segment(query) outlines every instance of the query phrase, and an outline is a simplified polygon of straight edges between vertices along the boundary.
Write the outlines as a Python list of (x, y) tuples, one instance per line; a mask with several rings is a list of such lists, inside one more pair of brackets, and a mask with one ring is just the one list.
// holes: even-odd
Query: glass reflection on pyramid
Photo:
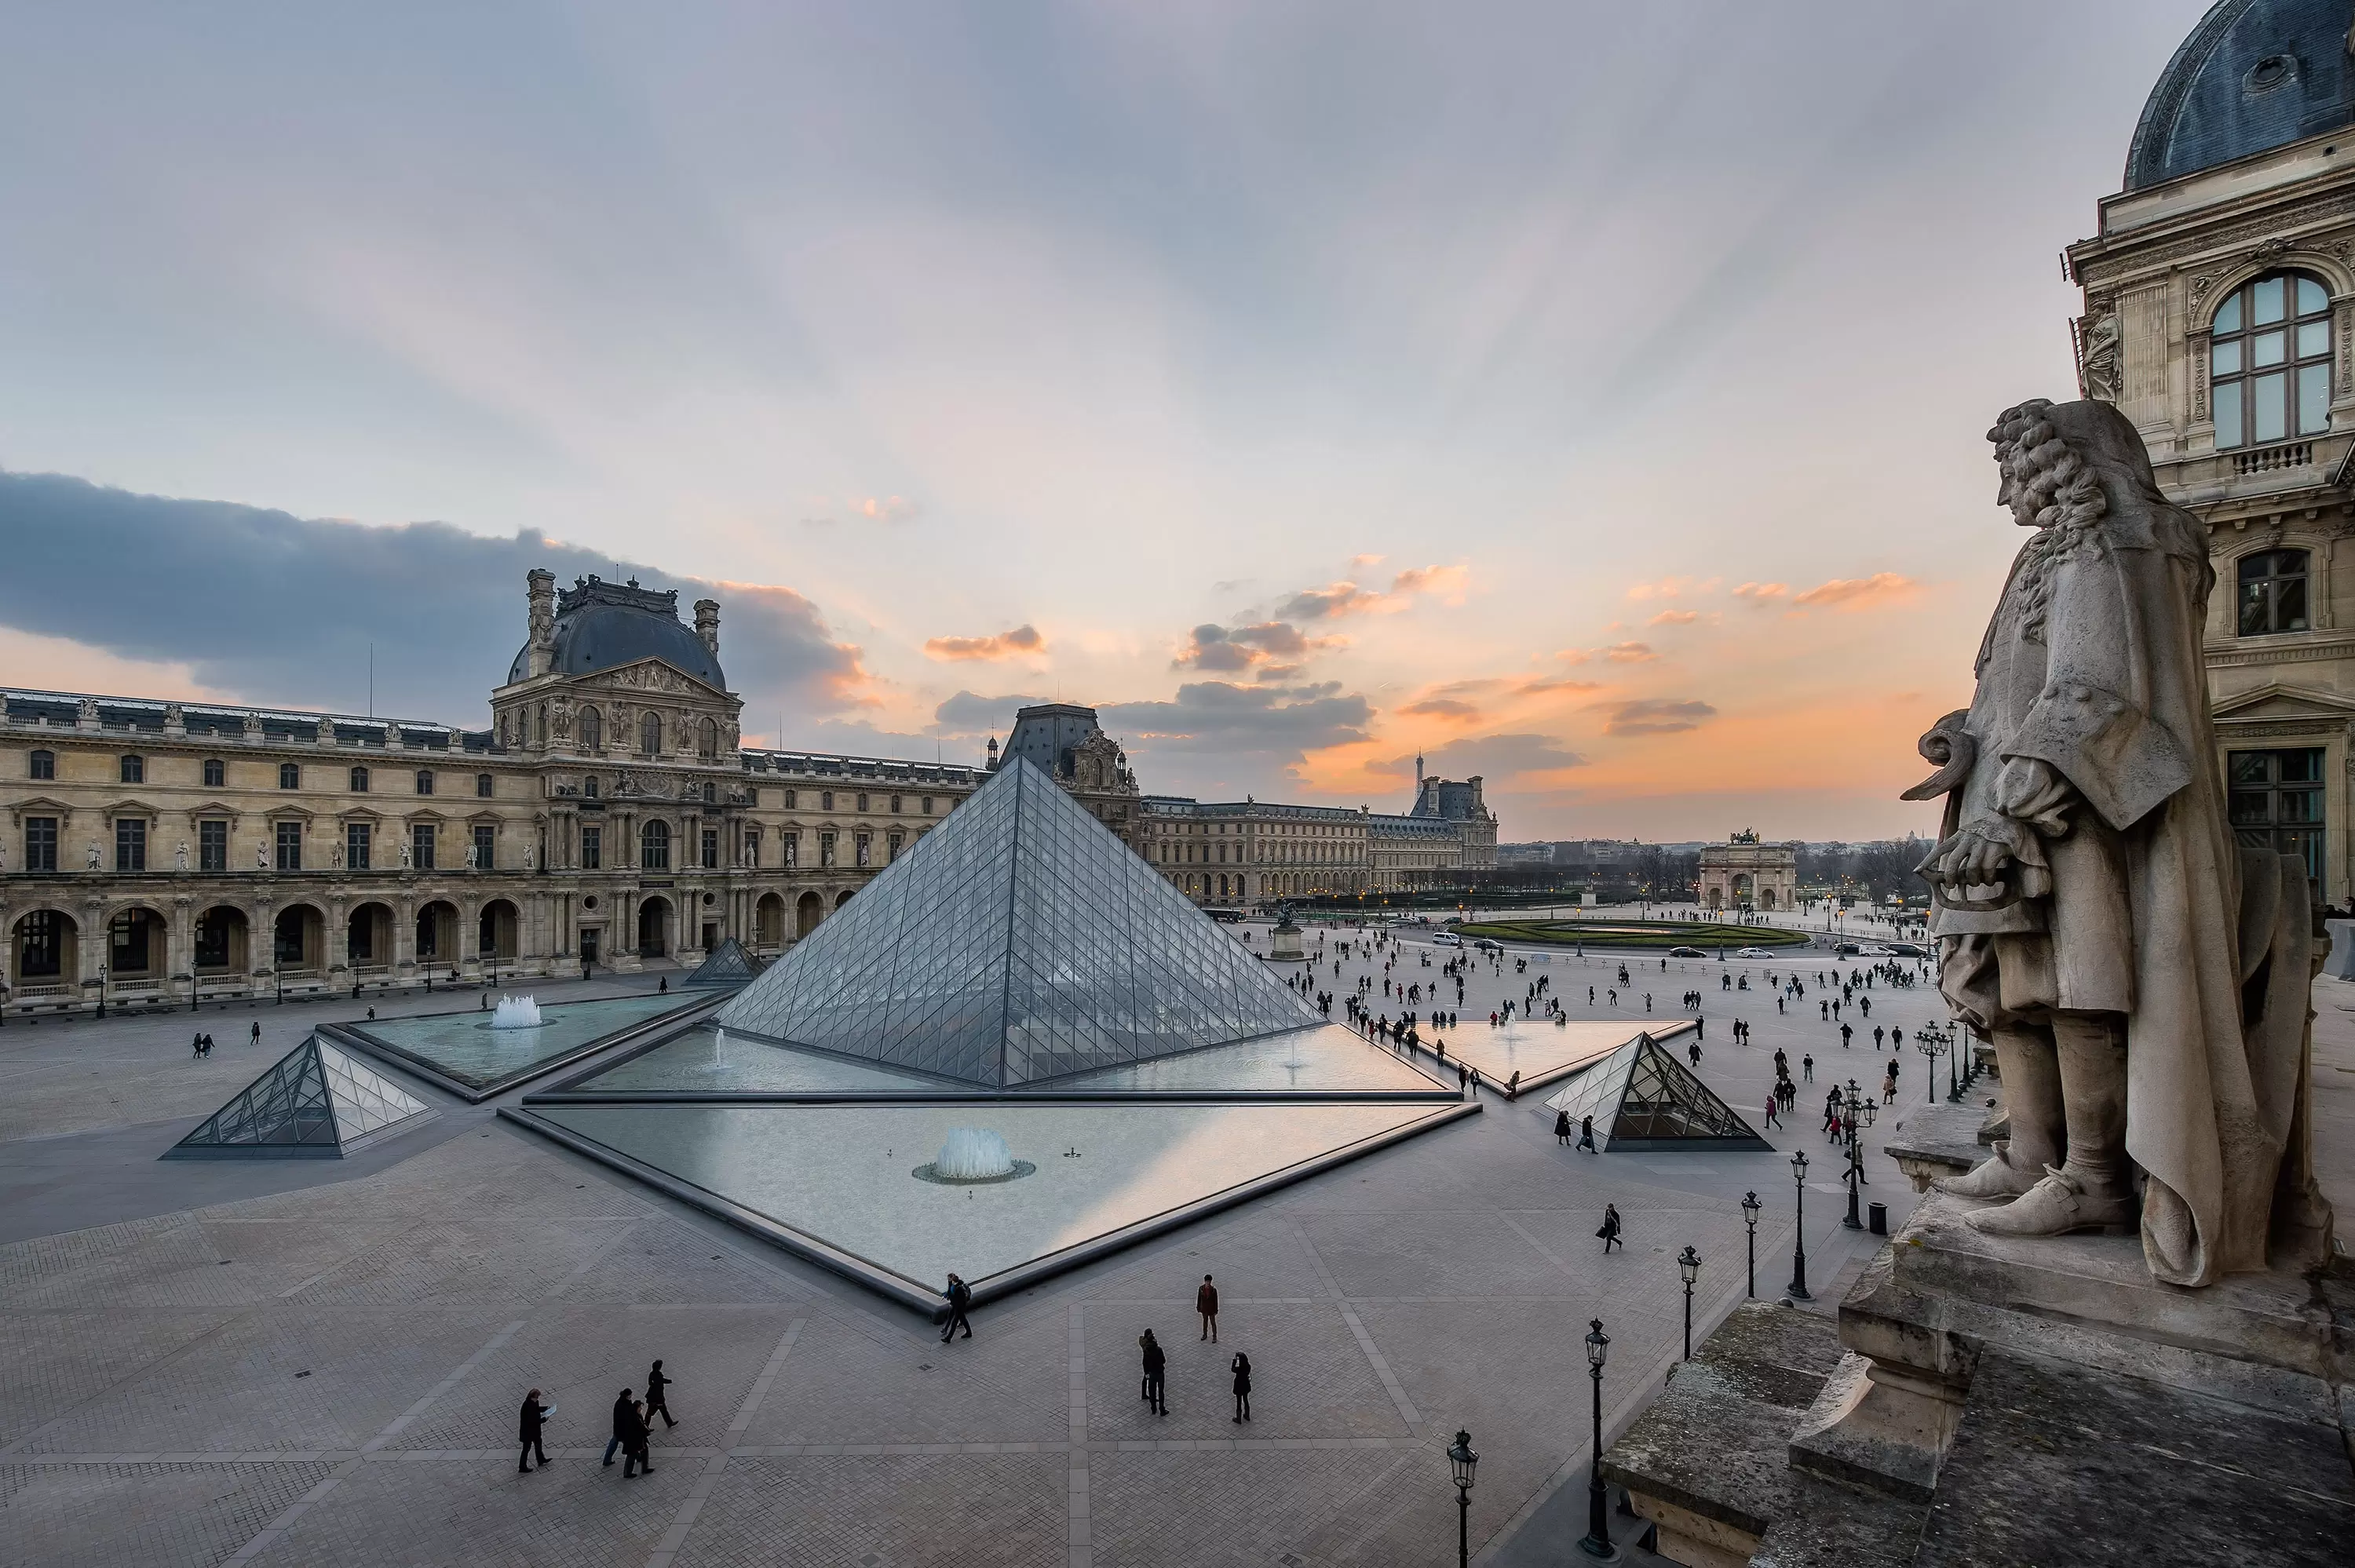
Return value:
[[(1013, 760), (837, 914), (698, 1025), (679, 1027), (500, 1112), (913, 1307), (932, 1310), (952, 1268), (986, 1299), (1478, 1109), (1398, 1053), (1335, 1026), (1037, 768)], [(912, 1176), (958, 1128), (993, 1130), (1032, 1173), (986, 1183), (938, 1183)]]
[(1574, 1126), (1591, 1117), (1597, 1147), (1602, 1152), (1718, 1150), (1768, 1151), (1774, 1147), (1649, 1033), (1641, 1034), (1592, 1064), (1544, 1103), (1548, 1107), (1566, 1113)]

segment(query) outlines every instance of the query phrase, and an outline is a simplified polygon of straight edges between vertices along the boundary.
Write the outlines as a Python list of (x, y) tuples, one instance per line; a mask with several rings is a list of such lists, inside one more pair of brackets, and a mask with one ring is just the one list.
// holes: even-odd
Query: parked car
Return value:
[(1701, 949), (1688, 946), (1676, 946), (1667, 950), (1667, 956), (1677, 958), (1702, 958), (1706, 956)]
[(1865, 944), (1854, 949), (1858, 956), (1871, 957), (1882, 957), (1896, 956), (1893, 948), (1885, 945), (1872, 944)]
[(1835, 956), (1854, 956), (1859, 954), (1860, 948), (1857, 943), (1844, 941), (1834, 944)]
[(1435, 945), (1461, 948), (1463, 945), (1462, 938), (1452, 931), (1442, 931), (1435, 934), (1432, 939)]
[(1778, 955), (1772, 949), (1753, 946), (1738, 949), (1734, 956), (1745, 959), (1771, 959)]
[(1927, 950), (1922, 946), (1909, 942), (1892, 942), (1885, 945), (1887, 950), (1891, 955), (1918, 959), (1928, 957)]
[(1505, 950), (1502, 944), (1489, 938), (1483, 938), (1476, 940), (1474, 945), (1476, 949), (1494, 954), (1501, 954)]

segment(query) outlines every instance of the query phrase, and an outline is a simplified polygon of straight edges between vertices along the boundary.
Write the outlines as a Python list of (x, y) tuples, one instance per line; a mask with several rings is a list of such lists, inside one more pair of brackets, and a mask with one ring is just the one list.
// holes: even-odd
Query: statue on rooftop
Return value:
[(1966, 1217), (1987, 1234), (2039, 1236), (2138, 1224), (2147, 1267), (2162, 1282), (2202, 1287), (2231, 1272), (2316, 1263), (2327, 1255), (2331, 1216), (2311, 1173), (2307, 1098), (2313, 898), (2301, 859), (2236, 842), (2229, 825), (2200, 644), (2212, 575), (2201, 525), (2161, 495), (2135, 427), (2110, 403), (2034, 401), (2007, 410), (1990, 433), (2002, 477), (1998, 500), (2032, 533), (2018, 555), (1978, 653), (1973, 705), (1937, 722), (1920, 745), (1939, 771), (1905, 798), (1946, 797), (1943, 834), (1920, 871), (1932, 885), (1942, 993), (1976, 1034), (1995, 1044), (2011, 1130), (1991, 1160), (1942, 1185), (1961, 1196), (2000, 1201)]

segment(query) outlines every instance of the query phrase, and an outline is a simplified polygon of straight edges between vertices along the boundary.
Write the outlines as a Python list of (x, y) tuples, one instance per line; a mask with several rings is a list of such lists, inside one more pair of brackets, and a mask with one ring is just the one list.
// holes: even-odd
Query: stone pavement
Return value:
[[(1565, 1562), (1582, 1526), (1590, 1390), (1580, 1337), (1598, 1315), (1614, 1339), (1604, 1388), (1608, 1432), (1632, 1419), (1678, 1353), (1683, 1296), (1673, 1258), (1689, 1242), (1707, 1260), (1694, 1306), (1697, 1340), (1742, 1295), (1741, 1192), (1761, 1193), (1759, 1284), (1771, 1296), (1790, 1271), (1792, 1179), (1781, 1154), (1582, 1156), (1557, 1146), (1536, 1098), (1486, 1112), (1037, 1287), (979, 1313), (975, 1338), (945, 1346), (923, 1321), (602, 1170), (411, 1081), (442, 1116), (356, 1160), (190, 1167), (155, 1157), (288, 1047), (303, 1024), (355, 1008), (266, 1004), (201, 1015), (221, 1042), (209, 1064), (189, 1058), (186, 1015), (6, 1029), (0, 1044), (0, 1563), (771, 1563), (1339, 1564), (1438, 1560), (1453, 1543), (1455, 1503), (1442, 1449), (1461, 1426), (1482, 1452), (1472, 1537), (1488, 1563)], [(1677, 991), (1708, 991), (1705, 1077), (1753, 1121), (1775, 1044), (1816, 1051), (1825, 1090), (1837, 1033), (1775, 1009), (1765, 989), (1723, 997), (1713, 964), (1651, 960), (1656, 1017), (1677, 1019)], [(1840, 1231), (1834, 1158), (1802, 1089), (1798, 1128), (1768, 1137), (1817, 1160), (1806, 1199), (1809, 1268), (1820, 1299), (1865, 1238)], [(679, 1427), (657, 1433), (650, 1477), (599, 1467), (613, 1394), (664, 1357)], [(517, 1406), (532, 1385), (554, 1404), (546, 1469), (519, 1475), (511, 1460)], [(1568, 993), (1581, 966), (1561, 957), (1523, 975), (1482, 969), (1462, 1010), (1468, 1020), (1545, 971)], [(1137, 1334), (1150, 1326), (1168, 1349), (1169, 1415), (1150, 1416), (1137, 1396)], [(1199, 1340), (1191, 1296), (1205, 1271), (1222, 1289), (1221, 1343)], [(1227, 1357), (1252, 1355), (1254, 1421), (1231, 1422)], [(1903, 1216), (1912, 1193), (1886, 1160), (1871, 1161), (1872, 1192)], [(1593, 1234), (1607, 1201), (1625, 1217), (1627, 1247), (1604, 1258)], [(1911, 1026), (1937, 1013), (1930, 991), (1902, 993), (1886, 1010)], [(546, 999), (646, 987), (649, 978), (534, 988)], [(1746, 1052), (1721, 1027), (1736, 1007), (1758, 1030)], [(1412, 946), (1397, 972), (1428, 980)]]

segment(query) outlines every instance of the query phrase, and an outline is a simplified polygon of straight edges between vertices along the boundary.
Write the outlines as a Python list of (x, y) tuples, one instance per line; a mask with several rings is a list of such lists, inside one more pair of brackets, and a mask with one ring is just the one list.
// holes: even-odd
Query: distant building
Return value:
[(989, 742), (987, 769), (995, 773), (1005, 759), (1023, 758), (1052, 778), (1133, 849), (1144, 854), (1146, 843), (1139, 788), (1121, 747), (1102, 730), (1094, 709), (1079, 705), (1050, 704), (1020, 708), (1002, 752), (994, 737)]
[(1700, 852), (1698, 874), (1699, 901), (1706, 907), (1725, 909), (1788, 910), (1796, 905), (1796, 845), (1763, 842), (1753, 830), (1732, 834), (1726, 843), (1703, 846)]

